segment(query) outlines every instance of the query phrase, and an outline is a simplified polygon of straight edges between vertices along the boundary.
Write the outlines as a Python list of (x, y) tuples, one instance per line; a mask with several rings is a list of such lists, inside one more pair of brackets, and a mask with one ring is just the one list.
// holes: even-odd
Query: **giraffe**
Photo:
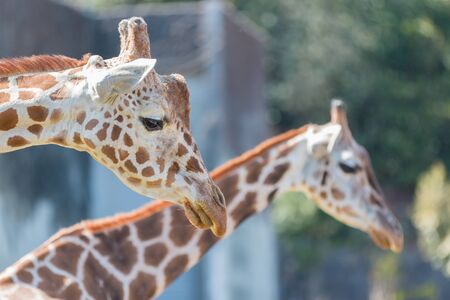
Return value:
[(189, 94), (186, 82), (183, 76), (176, 74), (164, 76), (153, 70), (156, 60), (151, 58), (147, 25), (142, 18), (133, 17), (119, 22), (121, 51), (118, 57), (106, 60), (95, 54), (80, 61), (62, 56), (38, 56), (16, 59), (0, 60), (0, 154), (36, 145), (53, 144), (87, 152), (97, 161), (111, 170), (131, 189), (147, 197), (166, 199), (183, 205), (187, 216), (193, 225), (203, 229), (210, 228), (217, 235), (223, 235), (226, 229), (226, 215), (223, 195), (208, 174), (197, 146), (190, 132), (189, 108)]
[[(35, 251), (25, 257), (0, 275), (0, 299), (11, 299), (15, 296), (27, 295), (27, 299), (36, 299), (32, 295), (41, 295), (43, 299), (103, 299), (153, 299), (162, 293), (167, 286), (180, 275), (197, 263), (209, 248), (221, 239), (208, 232), (199, 230), (189, 224), (178, 207), (163, 201), (156, 201), (133, 212), (93, 221), (86, 221), (61, 231)], [(332, 105), (332, 121), (324, 125), (307, 125), (272, 138), (212, 172), (212, 177), (224, 191), (228, 207), (228, 225), (226, 235), (230, 235), (243, 220), (265, 209), (277, 195), (289, 190), (297, 190), (306, 193), (318, 206), (341, 222), (369, 233), (378, 246), (398, 252), (403, 248), (403, 235), (401, 226), (386, 204), (381, 190), (373, 173), (367, 152), (354, 141), (349, 130), (342, 102), (334, 101)]]

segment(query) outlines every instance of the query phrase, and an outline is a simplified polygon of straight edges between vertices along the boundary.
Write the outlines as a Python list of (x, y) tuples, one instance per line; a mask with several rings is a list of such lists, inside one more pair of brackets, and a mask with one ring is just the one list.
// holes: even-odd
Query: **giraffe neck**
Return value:
[[(163, 201), (157, 201), (133, 212), (95, 221), (86, 221), (58, 233), (40, 248), (0, 274), (0, 296), (20, 295), (25, 288), (29, 292), (39, 293), (60, 299), (83, 299), (91, 297), (95, 299), (111, 298), (126, 299), (153, 299), (162, 293), (166, 287), (180, 275), (196, 264), (210, 247), (220, 240), (209, 231), (198, 230), (189, 223), (180, 208)], [(294, 182), (301, 182), (303, 165), (307, 158), (305, 136), (308, 131), (303, 128), (276, 137), (248, 152), (213, 172), (212, 176), (219, 185), (227, 198), (229, 209), (228, 235), (232, 233), (240, 223), (250, 216), (263, 210), (277, 194), (288, 190)]]
[[(227, 203), (228, 219), (229, 217), (227, 235), (231, 234), (236, 228), (241, 223), (248, 217), (261, 212), (270, 204), (277, 194), (283, 193), (287, 191), (297, 182), (302, 182), (304, 176), (303, 171), (307, 156), (306, 138), (307, 132), (303, 127), (299, 130), (291, 133), (298, 133), (291, 139), (275, 145), (270, 145), (271, 141), (264, 143), (253, 150), (231, 161), (222, 167), (217, 169), (212, 172), (212, 177), (217, 183), (223, 192)], [(280, 139), (290, 135), (290, 131), (286, 134), (279, 136)], [(298, 131), (305, 132), (300, 135)]]
[(0, 153), (13, 151), (35, 145), (52, 144), (58, 144), (71, 147), (73, 143), (68, 143), (68, 135), (73, 129), (77, 115), (86, 100), (82, 97), (77, 88), (85, 82), (79, 75), (73, 74), (69, 70), (62, 72), (23, 74), (0, 78)]

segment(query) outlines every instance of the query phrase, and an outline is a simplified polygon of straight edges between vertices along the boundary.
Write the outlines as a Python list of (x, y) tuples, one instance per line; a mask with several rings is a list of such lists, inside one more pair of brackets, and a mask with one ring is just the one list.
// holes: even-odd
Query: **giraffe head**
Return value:
[(372, 239), (379, 247), (397, 252), (401, 251), (403, 244), (403, 233), (400, 224), (387, 205), (382, 191), (373, 172), (369, 156), (366, 150), (354, 140), (348, 125), (346, 114), (342, 101), (333, 99), (331, 110), (331, 122), (321, 126), (313, 124), (307, 137), (307, 148), (309, 159), (305, 164), (304, 176), (299, 186), (323, 210), (345, 224), (359, 229), (368, 233)]
[[(99, 56), (91, 56), (80, 72), (73, 75), (82, 79), (73, 89), (78, 98), (85, 99), (75, 113), (76, 125), (71, 128), (74, 143), (91, 154), (95, 159), (113, 171), (125, 184), (138, 193), (149, 197), (166, 199), (183, 205), (187, 216), (192, 224), (200, 228), (211, 228), (214, 233), (219, 236), (223, 235), (226, 229), (226, 211), (223, 195), (208, 174), (197, 146), (191, 134), (189, 117), (190, 109), (188, 88), (183, 76), (176, 74), (161, 76), (153, 69), (156, 61), (150, 57), (150, 52), (145, 23), (141, 18), (133, 18), (122, 22), (118, 29), (123, 31), (125, 24), (129, 26), (125, 39), (129, 36), (135, 38), (140, 37), (141, 41), (138, 47), (147, 47), (149, 51), (141, 51), (140, 58), (104, 60)], [(131, 45), (122, 39), (122, 44)], [(130, 51), (121, 51), (129, 55)]]

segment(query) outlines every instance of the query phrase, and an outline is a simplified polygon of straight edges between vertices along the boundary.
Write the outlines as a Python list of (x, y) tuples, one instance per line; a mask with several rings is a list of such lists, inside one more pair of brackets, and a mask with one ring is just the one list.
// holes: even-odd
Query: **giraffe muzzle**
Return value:
[(206, 206), (199, 204), (194, 204), (186, 200), (183, 204), (185, 211), (187, 217), (192, 225), (200, 229), (211, 229), (214, 234), (219, 237), (223, 236), (226, 232), (226, 212), (224, 208), (223, 211), (211, 211), (211, 209)]
[(378, 228), (372, 227), (369, 228), (368, 232), (374, 243), (378, 246), (383, 249), (390, 250), (397, 253), (401, 252), (403, 248), (404, 241), (404, 237), (402, 229), (400, 225), (396, 219), (391, 222), (382, 222), (381, 225), (376, 227)]
[(223, 194), (217, 186), (213, 184), (213, 189), (211, 194), (207, 198), (196, 201), (190, 201), (186, 198), (182, 203), (185, 209), (185, 213), (191, 224), (200, 229), (211, 229), (214, 234), (219, 237), (223, 236), (226, 232), (227, 228), (227, 217), (225, 201)]

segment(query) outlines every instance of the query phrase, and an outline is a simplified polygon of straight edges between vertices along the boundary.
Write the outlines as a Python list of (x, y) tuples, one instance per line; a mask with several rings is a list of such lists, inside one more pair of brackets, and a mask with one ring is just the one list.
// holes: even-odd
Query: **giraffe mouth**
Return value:
[(382, 230), (378, 230), (374, 228), (369, 228), (368, 232), (371, 238), (375, 244), (379, 247), (383, 249), (390, 250), (396, 253), (402, 252), (403, 246), (403, 234), (389, 231)]
[(214, 234), (219, 237), (223, 236), (226, 231), (226, 218), (223, 217), (221, 213), (217, 213), (211, 212), (211, 210), (202, 206), (201, 204), (195, 204), (187, 200), (184, 200), (183, 204), (185, 211), (186, 216), (192, 225), (200, 229), (211, 229)]
[(185, 201), (184, 206), (186, 215), (190, 222), (196, 227), (202, 229), (206, 229), (210, 228), (213, 224), (211, 220), (211, 219), (200, 206), (198, 206), (194, 208), (194, 205), (188, 201)]

